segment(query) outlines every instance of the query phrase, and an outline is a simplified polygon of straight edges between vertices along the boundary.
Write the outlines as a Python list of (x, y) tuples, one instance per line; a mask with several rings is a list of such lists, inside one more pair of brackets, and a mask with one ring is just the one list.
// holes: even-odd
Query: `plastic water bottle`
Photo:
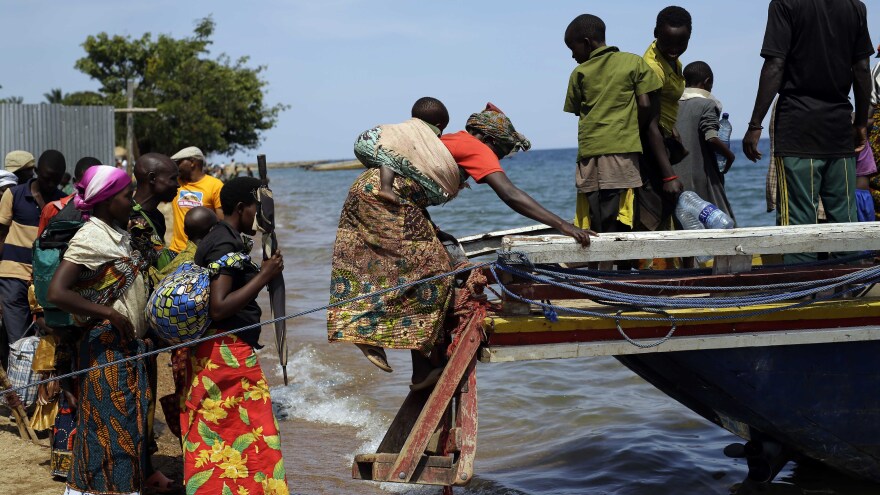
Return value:
[(734, 227), (734, 223), (730, 216), (716, 206), (704, 200), (692, 191), (685, 191), (679, 198), (676, 210), (676, 215), (683, 226), (687, 229), (697, 229), (701, 228), (714, 229), (730, 229)]
[[(680, 195), (676, 208), (676, 216), (683, 228), (688, 230), (705, 229), (730, 229), (734, 227), (734, 223), (730, 216), (716, 206), (704, 200), (692, 191), (686, 191)], [(707, 263), (711, 258), (711, 256), (697, 256), (696, 259), (699, 263)]]
[[(732, 132), (732, 126), (729, 120), (729, 113), (723, 113), (719, 129), (719, 138), (730, 150), (730, 143)], [(727, 167), (727, 159), (721, 154), (716, 153), (716, 159), (720, 171)]]

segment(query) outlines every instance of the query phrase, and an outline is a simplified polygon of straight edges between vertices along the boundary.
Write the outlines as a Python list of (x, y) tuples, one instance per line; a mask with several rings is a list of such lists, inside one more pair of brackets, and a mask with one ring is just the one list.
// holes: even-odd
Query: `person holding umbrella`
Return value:
[[(181, 431), (184, 444), (184, 481), (186, 486), (198, 485), (203, 493), (222, 493), (225, 484), (234, 493), (288, 493), (277, 423), (274, 418), (268, 384), (254, 350), (259, 348), (260, 327), (200, 343), (191, 349), (188, 367), (190, 388), (184, 399), (181, 415)], [(256, 301), (258, 293), (283, 270), (283, 258), (277, 251), (258, 268), (247, 256), (253, 246), (254, 223), (257, 212), (257, 191), (262, 184), (257, 178), (241, 177), (228, 181), (219, 193), (224, 217), (200, 242), (194, 257), (195, 264), (205, 267), (228, 256), (238, 257), (236, 268), (226, 264), (210, 282), (209, 315), (212, 321), (206, 335), (259, 324), (262, 312)]]

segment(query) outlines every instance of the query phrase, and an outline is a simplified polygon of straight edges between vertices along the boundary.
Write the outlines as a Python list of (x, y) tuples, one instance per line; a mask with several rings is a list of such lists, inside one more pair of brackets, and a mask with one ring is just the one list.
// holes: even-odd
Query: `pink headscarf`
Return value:
[(74, 198), (75, 207), (81, 211), (90, 211), (98, 204), (111, 198), (131, 184), (131, 179), (125, 171), (111, 166), (99, 165), (88, 168), (80, 182), (76, 184), (76, 194)]

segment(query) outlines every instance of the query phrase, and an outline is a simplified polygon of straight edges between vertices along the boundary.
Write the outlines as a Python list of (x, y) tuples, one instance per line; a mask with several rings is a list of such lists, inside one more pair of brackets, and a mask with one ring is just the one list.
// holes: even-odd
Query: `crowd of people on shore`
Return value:
[[(156, 333), (149, 305), (160, 287), (176, 274), (199, 267), (209, 275), (207, 287), (183, 287), (180, 293), (201, 297), (207, 336), (259, 324), (262, 314), (255, 297), (285, 267), (277, 251), (258, 264), (251, 259), (262, 184), (252, 173), (220, 181), (208, 172), (203, 151), (190, 145), (171, 156), (147, 153), (135, 161), (132, 174), (88, 156), (77, 160), (70, 178), (65, 157), (57, 150), (45, 150), (37, 159), (25, 150), (9, 152), (0, 178), (0, 306), (5, 331), (0, 333), (0, 359), (5, 369), (14, 357), (9, 352), (34, 329), (41, 335), (32, 368), (49, 376), (87, 369), (85, 375), (40, 387), (33, 425), (52, 430), (52, 472), (68, 479), (65, 494), (209, 493), (243, 495), (288, 493), (278, 424), (273, 415), (267, 381), (257, 358), (259, 327), (174, 350), (171, 358), (175, 392), (157, 399), (157, 366), (155, 356), (97, 368), (169, 343)], [(423, 97), (413, 104), (410, 121), (367, 129), (355, 140), (355, 155), (367, 168), (350, 187), (341, 212), (332, 260), (328, 341), (355, 343), (371, 363), (391, 373), (385, 348), (410, 350), (413, 363), (412, 390), (428, 390), (442, 373), (449, 336), (444, 326), (457, 281), (446, 274), (466, 263), (446, 250), (455, 240), (434, 225), (426, 208), (453, 200), (469, 179), (489, 186), (512, 211), (552, 227), (586, 247), (597, 233), (676, 229), (675, 204), (682, 191), (693, 191), (733, 217), (724, 189), (724, 176), (736, 157), (719, 135), (722, 104), (712, 93), (715, 75), (707, 62), (681, 63), (693, 30), (691, 15), (674, 5), (659, 12), (652, 40), (643, 56), (621, 52), (606, 42), (606, 25), (597, 15), (581, 14), (569, 24), (562, 39), (577, 64), (570, 76), (562, 110), (578, 116), (577, 196), (573, 223), (551, 212), (508, 179), (499, 160), (532, 146), (500, 108), (491, 103), (468, 118), (461, 132), (444, 133), (450, 121), (447, 107), (437, 98)], [(763, 121), (776, 98), (771, 130), (778, 225), (874, 220), (880, 199), (880, 181), (875, 162), (880, 156), (880, 68), (870, 72), (869, 56), (876, 53), (868, 35), (866, 7), (859, 0), (772, 0), (762, 52), (764, 60), (755, 106), (743, 143), (747, 158), (757, 160)], [(170, 430), (181, 438), (184, 480), (173, 481), (152, 466), (157, 403), (164, 412)], [(173, 213), (171, 243), (165, 243), (167, 224), (158, 206), (171, 202)], [(676, 260), (645, 260), (643, 268), (668, 268)], [(361, 296), (431, 278), (408, 289)], [(172, 314), (174, 323), (186, 322), (193, 314)], [(808, 255), (795, 255), (786, 262), (808, 261)]]
[[(133, 177), (123, 169), (86, 156), (74, 165), (73, 192), (66, 194), (62, 188), (67, 160), (58, 150), (47, 150), (36, 159), (23, 149), (8, 153), (0, 180), (0, 238), (3, 250), (0, 265), (0, 302), (4, 328), (1, 358), (5, 369), (20, 356), (15, 344), (35, 332), (39, 338), (31, 367), (49, 378), (77, 370), (89, 370), (82, 376), (41, 385), (35, 399), (32, 426), (50, 431), (52, 474), (67, 479), (66, 495), (170, 493), (234, 493), (288, 494), (278, 427), (273, 415), (267, 381), (255, 353), (259, 347), (260, 328), (203, 342), (173, 351), (172, 370), (175, 392), (158, 399), (156, 356), (96, 369), (102, 365), (169, 345), (148, 321), (148, 299), (161, 282), (176, 272), (197, 266), (212, 270), (203, 320), (209, 321), (205, 336), (256, 324), (262, 319), (256, 295), (284, 268), (280, 252), (258, 264), (250, 259), (260, 179), (239, 176), (224, 183), (206, 173), (204, 154), (196, 147), (186, 147), (170, 157), (156, 153), (143, 154), (134, 164)], [(170, 430), (182, 439), (184, 479), (174, 481), (152, 466), (151, 457), (157, 449), (153, 424), (158, 403)], [(173, 213), (171, 242), (166, 244), (166, 220), (158, 206), (171, 202)], [(174, 321), (184, 321), (193, 315), (175, 313)]]

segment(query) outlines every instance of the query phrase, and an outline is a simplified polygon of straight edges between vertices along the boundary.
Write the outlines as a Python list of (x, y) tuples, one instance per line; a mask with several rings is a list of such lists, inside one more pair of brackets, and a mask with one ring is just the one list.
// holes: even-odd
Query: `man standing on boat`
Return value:
[[(818, 207), (820, 196), (830, 223), (855, 222), (857, 218), (854, 190), (856, 154), (865, 146), (871, 87), (869, 57), (874, 51), (868, 31), (866, 7), (860, 0), (771, 0), (761, 57), (765, 58), (754, 108), (743, 142), (744, 153), (752, 162), (762, 158), (757, 148), (763, 128), (761, 124), (777, 94), (779, 95), (775, 117), (774, 155), (778, 185), (777, 225), (818, 224)], [(816, 254), (785, 255), (786, 264), (815, 260)], [(854, 94), (855, 118), (848, 96), (852, 88)]]

